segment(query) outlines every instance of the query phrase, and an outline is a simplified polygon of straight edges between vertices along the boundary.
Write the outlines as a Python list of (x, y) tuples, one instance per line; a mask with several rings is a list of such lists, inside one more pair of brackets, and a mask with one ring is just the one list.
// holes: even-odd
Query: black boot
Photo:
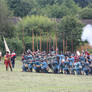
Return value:
[(12, 67), (10, 67), (10, 68), (12, 72)]
[(6, 66), (6, 71), (8, 71), (8, 68)]

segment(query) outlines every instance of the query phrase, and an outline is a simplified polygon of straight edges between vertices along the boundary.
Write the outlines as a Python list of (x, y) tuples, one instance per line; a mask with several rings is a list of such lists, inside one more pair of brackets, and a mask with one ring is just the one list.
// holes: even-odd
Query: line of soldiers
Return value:
[(71, 74), (78, 74), (76, 75), (86, 74), (84, 75), (92, 74), (92, 55), (89, 54), (88, 51), (82, 51), (82, 53), (78, 55), (77, 53), (73, 54), (73, 53), (60, 54), (56, 55), (55, 51), (51, 51), (51, 52), (47, 54), (45, 51), (41, 52), (39, 50), (35, 52), (31, 52), (29, 49), (27, 52), (22, 55), (22, 60), (23, 64), (22, 67), (22, 71), (29, 72), (33, 72), (34, 69), (36, 73), (37, 72), (47, 73), (51, 72), (56, 73)]

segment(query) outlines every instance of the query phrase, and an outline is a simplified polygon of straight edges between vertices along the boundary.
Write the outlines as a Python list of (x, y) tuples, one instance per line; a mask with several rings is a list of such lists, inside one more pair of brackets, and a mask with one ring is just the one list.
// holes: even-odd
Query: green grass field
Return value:
[(22, 63), (18, 61), (16, 61), (16, 66), (14, 70), (12, 71), (14, 72), (9, 71), (7, 72), (5, 71), (5, 67), (3, 63), (1, 64), (0, 65), (0, 92), (92, 92), (92, 76), (84, 76), (70, 75), (54, 74), (48, 74), (38, 73), (32, 72), (34, 73), (26, 72), (21, 72), (21, 67)]

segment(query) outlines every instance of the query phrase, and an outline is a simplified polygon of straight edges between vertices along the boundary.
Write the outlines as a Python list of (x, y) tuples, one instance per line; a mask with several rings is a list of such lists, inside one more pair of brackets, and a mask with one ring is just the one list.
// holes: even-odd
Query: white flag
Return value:
[(4, 43), (6, 51), (8, 51), (10, 54), (10, 51), (6, 42), (5, 38), (3, 36), (4, 42)]

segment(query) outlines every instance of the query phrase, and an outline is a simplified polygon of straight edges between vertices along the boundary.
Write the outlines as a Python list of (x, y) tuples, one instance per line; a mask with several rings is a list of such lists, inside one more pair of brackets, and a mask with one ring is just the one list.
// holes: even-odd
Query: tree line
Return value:
[[(61, 50), (69, 50), (73, 51), (75, 50), (77, 46), (81, 45), (81, 37), (82, 27), (85, 25), (79, 20), (84, 19), (92, 19), (92, 0), (0, 0), (0, 41), (1, 45), (0, 46), (0, 50), (5, 51), (4, 48), (3, 37), (4, 35), (6, 39), (10, 49), (12, 50), (15, 49), (18, 54), (22, 53), (24, 49), (24, 47), (26, 51), (29, 47), (30, 48), (33, 50), (37, 50), (38, 48), (43, 50), (47, 50), (53, 46), (54, 48), (58, 47)], [(20, 17), (21, 19), (18, 23), (14, 24), (11, 20), (12, 17), (16, 16), (14, 17)]]

